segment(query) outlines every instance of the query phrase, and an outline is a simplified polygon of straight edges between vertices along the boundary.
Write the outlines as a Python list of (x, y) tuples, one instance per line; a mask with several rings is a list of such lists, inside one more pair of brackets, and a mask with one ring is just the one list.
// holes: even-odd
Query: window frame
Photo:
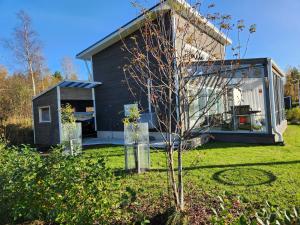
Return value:
[[(42, 106), (38, 108), (39, 112), (39, 123), (50, 123), (52, 122), (51, 117), (51, 109), (50, 105), (46, 106)], [(43, 119), (42, 116), (42, 109), (49, 109), (49, 120), (47, 121), (41, 120)]]

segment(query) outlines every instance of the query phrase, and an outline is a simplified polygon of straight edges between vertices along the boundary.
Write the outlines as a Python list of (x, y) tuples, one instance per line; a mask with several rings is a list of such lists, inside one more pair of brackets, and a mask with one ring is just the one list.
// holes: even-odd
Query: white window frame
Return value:
[[(41, 106), (43, 107), (39, 107), (39, 123), (51, 123), (51, 107), (49, 106)], [(49, 121), (43, 121), (42, 118), (42, 109), (49, 109)]]

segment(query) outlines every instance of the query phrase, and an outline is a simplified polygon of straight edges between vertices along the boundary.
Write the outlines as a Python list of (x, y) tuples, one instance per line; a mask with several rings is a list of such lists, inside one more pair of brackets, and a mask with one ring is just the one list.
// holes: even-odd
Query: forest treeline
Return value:
[(33, 29), (31, 18), (25, 11), (19, 11), (16, 15), (17, 23), (12, 30), (11, 36), (0, 39), (1, 47), (6, 50), (7, 56), (6, 58), (12, 62), (13, 69), (0, 64), (0, 138), (4, 138), (12, 144), (18, 145), (21, 144), (33, 144), (32, 115), (32, 98), (52, 86), (64, 79), (77, 79), (77, 73), (73, 61), (70, 57), (62, 57), (61, 64), (61, 71), (51, 72), (48, 68), (43, 52), (43, 47), (42, 42), (39, 38), (38, 33)]
[(291, 96), (293, 102), (298, 105), (300, 94), (300, 65), (297, 69), (297, 67), (289, 67), (286, 73), (287, 75), (285, 83), (285, 96)]

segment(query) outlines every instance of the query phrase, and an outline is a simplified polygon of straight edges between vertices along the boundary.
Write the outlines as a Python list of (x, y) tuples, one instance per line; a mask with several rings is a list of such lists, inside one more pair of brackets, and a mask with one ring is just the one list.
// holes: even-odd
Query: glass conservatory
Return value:
[[(189, 87), (189, 94), (192, 99), (190, 102), (188, 111), (189, 115), (188, 127), (200, 132), (221, 133), (242, 134), (268, 134), (271, 136), (276, 136), (277, 140), (281, 141), (286, 122), (284, 112), (284, 93), (283, 89), (284, 75), (277, 66), (268, 59), (253, 59), (239, 61), (231, 60), (227, 60), (221, 65), (217, 63), (208, 66), (196, 65), (194, 69), (191, 69), (192, 73), (189, 77), (191, 80)], [(199, 82), (193, 82), (196, 78)]]

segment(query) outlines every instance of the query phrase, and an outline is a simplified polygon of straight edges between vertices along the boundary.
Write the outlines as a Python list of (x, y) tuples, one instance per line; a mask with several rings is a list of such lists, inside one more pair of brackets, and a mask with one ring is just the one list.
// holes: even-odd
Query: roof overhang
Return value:
[(82, 81), (80, 81), (82, 80), (64, 80), (60, 82), (46, 90), (39, 94), (35, 96), (34, 96), (32, 100), (34, 100), (41, 96), (57, 87), (68, 88), (75, 88), (90, 89), (94, 88), (102, 84), (101, 82)]
[(87, 81), (69, 80), (65, 80), (61, 82), (56, 86), (62, 87), (77, 88), (82, 88), (87, 89), (94, 88), (102, 84), (101, 82), (93, 82)]
[(212, 23), (199, 13), (199, 11), (193, 7), (185, 0), (167, 0), (167, 1), (171, 8), (175, 10), (177, 12), (184, 17), (188, 17), (189, 18), (193, 16), (195, 19), (196, 25), (206, 33), (207, 33), (216, 39), (221, 43), (225, 45), (230, 45), (232, 44), (232, 40), (222, 32), (214, 25)]
[(272, 64), (272, 68), (282, 77), (286, 77), (286, 73), (284, 72), (283, 71), (276, 63), (273, 59), (270, 59)]
[[(147, 12), (158, 12), (164, 10), (168, 10), (170, 9), (165, 2), (164, 3), (160, 3), (156, 5), (153, 7), (146, 12), (140, 15), (123, 26), (117, 30), (113, 32), (94, 44), (89, 47), (78, 54), (75, 56), (79, 59), (86, 60), (90, 60), (92, 56), (110, 46), (117, 42), (123, 38), (124, 38), (131, 34), (137, 30), (141, 27), (141, 25), (145, 19), (146, 15)], [(156, 18), (152, 17), (150, 17), (154, 19)]]
[[(117, 42), (123, 38), (124, 38), (131, 34), (140, 28), (144, 21), (146, 17), (147, 13), (153, 13), (154, 16), (159, 14), (155, 13), (158, 12), (167, 11), (173, 9), (183, 15), (184, 15), (184, 11), (189, 14), (194, 15), (197, 20), (205, 26), (205, 31), (209, 33), (210, 35), (214, 37), (224, 45), (229, 45), (233, 42), (229, 38), (210, 22), (206, 19), (201, 16), (200, 13), (184, 0), (165, 0), (151, 8), (146, 12), (140, 15), (120, 28), (89, 47), (76, 55), (76, 58), (89, 61), (92, 57), (94, 55)], [(157, 17), (150, 17), (154, 19)]]

